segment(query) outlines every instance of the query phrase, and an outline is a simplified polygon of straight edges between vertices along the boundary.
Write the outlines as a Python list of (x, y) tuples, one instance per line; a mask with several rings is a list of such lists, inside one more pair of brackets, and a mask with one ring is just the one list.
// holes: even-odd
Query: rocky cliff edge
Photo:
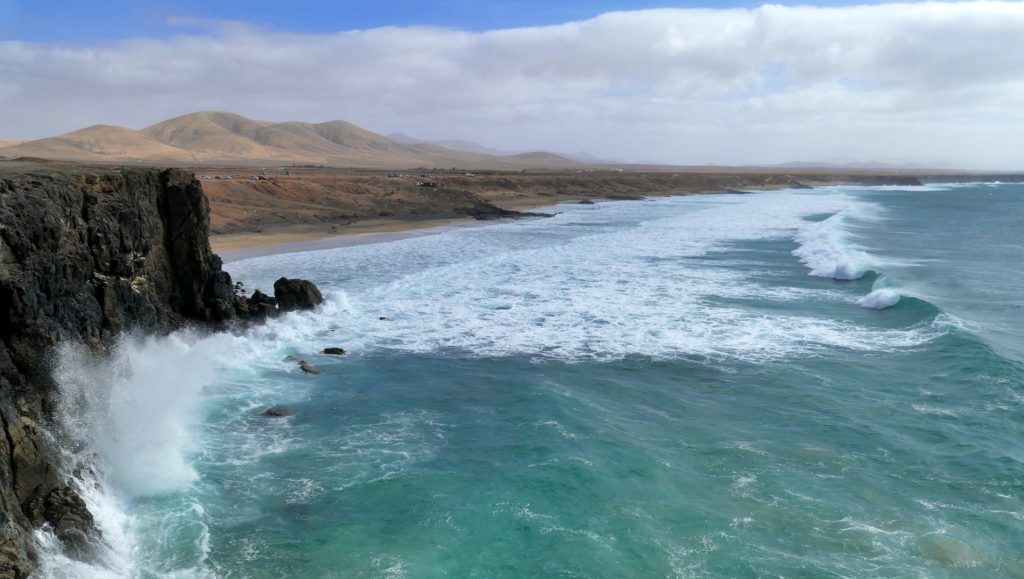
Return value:
[(0, 577), (25, 577), (36, 565), (31, 530), (49, 524), (71, 554), (86, 556), (93, 519), (59, 464), (58, 452), (44, 427), (59, 403), (51, 372), (53, 346), (66, 339), (82, 342), (101, 354), (124, 329), (163, 334), (190, 322), (216, 329), (240, 320), (259, 319), (276, 313), (276, 300), (261, 294), (256, 301), (237, 296), (231, 279), (209, 247), (209, 206), (200, 186), (191, 174), (180, 170), (92, 168), (17, 167), (0, 169), (0, 430)]

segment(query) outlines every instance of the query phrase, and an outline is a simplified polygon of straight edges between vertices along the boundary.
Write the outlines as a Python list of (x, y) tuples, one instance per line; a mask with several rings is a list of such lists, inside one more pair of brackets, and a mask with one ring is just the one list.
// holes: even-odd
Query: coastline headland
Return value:
[[(62, 464), (60, 444), (52, 421), (61, 404), (51, 372), (55, 345), (69, 340), (77, 343), (102, 356), (123, 331), (163, 334), (190, 324), (214, 331), (273, 315), (297, 305), (293, 296), (240, 295), (209, 245), (209, 206), (201, 188), (191, 173), (170, 169), (21, 166), (0, 168), (0, 429), (0, 559), (0, 577), (27, 577), (38, 563), (32, 530), (48, 525), (71, 557), (88, 558), (97, 534), (90, 514), (71, 473), (81, 465)], [(281, 283), (278, 294), (293, 286), (306, 290), (302, 284)], [(281, 299), (289, 308), (278, 308), (276, 300)]]

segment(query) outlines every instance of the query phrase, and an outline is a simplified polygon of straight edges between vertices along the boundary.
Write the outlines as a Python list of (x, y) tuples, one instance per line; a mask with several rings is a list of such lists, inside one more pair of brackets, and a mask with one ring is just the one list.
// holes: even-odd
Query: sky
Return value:
[(0, 0), (0, 138), (40, 138), (100, 123), (138, 128), (196, 110), (227, 110), (262, 120), (349, 121), (379, 133), (399, 132), (425, 139), (466, 139), (506, 151), (543, 150), (590, 153), (606, 159), (673, 164), (767, 164), (799, 161), (912, 163), (978, 169), (1024, 169), (1024, 4), (1015, 2), (785, 3), (670, 1), (516, 1), (496, 3), (463, 0), (348, 2), (259, 0), (215, 2), (193, 0), (81, 2), (45, 0)]

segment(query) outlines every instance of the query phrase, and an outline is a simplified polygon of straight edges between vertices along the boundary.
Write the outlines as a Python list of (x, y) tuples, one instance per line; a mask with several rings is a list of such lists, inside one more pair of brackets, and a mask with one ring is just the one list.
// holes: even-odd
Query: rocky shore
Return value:
[(201, 186), (191, 173), (178, 170), (24, 166), (0, 167), (0, 429), (0, 577), (27, 577), (37, 564), (31, 530), (49, 524), (71, 556), (87, 558), (96, 529), (69, 473), (70, 465), (61, 464), (57, 447), (47, 428), (60, 403), (51, 373), (53, 346), (68, 340), (81, 342), (101, 356), (123, 330), (165, 334), (190, 323), (214, 331), (276, 315), (281, 311), (314, 307), (322, 299), (314, 284), (300, 280), (278, 280), (274, 298), (257, 291), (247, 298), (238, 290), (209, 245), (210, 209)]

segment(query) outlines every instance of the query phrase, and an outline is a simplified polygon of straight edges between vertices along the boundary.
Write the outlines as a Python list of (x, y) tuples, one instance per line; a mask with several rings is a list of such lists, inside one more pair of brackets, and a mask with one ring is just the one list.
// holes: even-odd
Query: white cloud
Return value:
[(217, 24), (203, 33), (163, 39), (133, 39), (87, 46), (0, 42), (0, 136), (44, 136), (99, 122), (141, 127), (174, 115), (201, 109), (225, 109), (268, 120), (325, 120), (342, 118), (381, 132), (398, 130), (427, 138), (467, 137), (497, 147), (584, 150), (620, 159), (686, 163), (748, 163), (830, 158), (907, 161), (943, 159), (964, 165), (1024, 168), (1020, 137), (1024, 132), (1024, 5), (1006, 2), (894, 4), (835, 8), (766, 6), (751, 10), (655, 10), (609, 13), (590, 20), (560, 25), (473, 33), (433, 28), (385, 28), (320, 35), (273, 32), (234, 23)]

